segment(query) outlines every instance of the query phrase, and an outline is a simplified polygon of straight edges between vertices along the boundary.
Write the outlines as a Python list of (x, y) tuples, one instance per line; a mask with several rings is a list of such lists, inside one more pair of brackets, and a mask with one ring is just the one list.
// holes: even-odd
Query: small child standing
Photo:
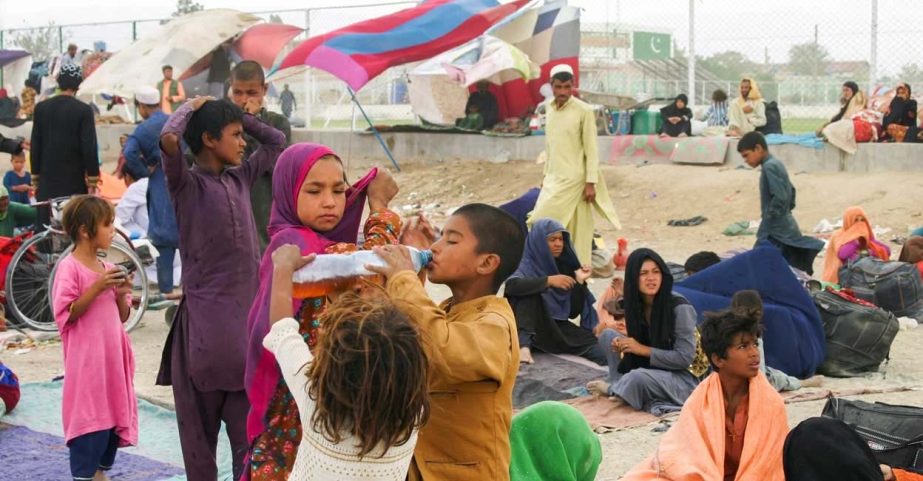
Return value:
[(454, 296), (437, 306), (429, 297), (413, 269), (408, 249), (397, 246), (385, 246), (374, 250), (388, 264), (385, 268), (366, 267), (387, 277), (386, 291), (400, 310), (406, 314), (429, 340), (427, 353), (432, 360), (429, 384), (433, 415), (421, 431), (408, 478), (412, 481), (460, 481), (477, 480), (508, 481), (510, 476), (510, 432), (512, 413), (512, 391), (519, 368), (519, 343), (514, 315), (507, 300), (496, 295), (502, 284), (518, 267), (524, 250), (524, 234), (518, 222), (500, 209), (482, 204), (471, 204), (459, 208), (447, 221), (441, 238), (432, 245), (433, 260), (427, 268), (430, 282), (446, 284)]
[(294, 271), (308, 263), (315, 255), (302, 257), (300, 247), (290, 244), (279, 247), (272, 253), (273, 273), (269, 314), (272, 326), (262, 343), (277, 359), (284, 379), (298, 407), (304, 437), (298, 448), (295, 463), (287, 480), (292, 481), (326, 480), (357, 481), (403, 481), (406, 477), (417, 439), (417, 430), (427, 421), (429, 414), (427, 375), (429, 365), (417, 327), (389, 301), (381, 299), (365, 300), (352, 293), (341, 295), (320, 318), (325, 332), (320, 338), (313, 355), (301, 334), (292, 307)]
[[(218, 476), (215, 455), (221, 423), (225, 422), (232, 451), (233, 479), (240, 479), (247, 447), (246, 421), (249, 405), (244, 387), (244, 374), (247, 340), (247, 315), (258, 288), (258, 244), (250, 202), (250, 189), (256, 180), (271, 169), (285, 142), (283, 134), (227, 101), (216, 101), (200, 97), (183, 105), (170, 117), (161, 134), (161, 160), (176, 217), (182, 266), (183, 299), (178, 307), (163, 351), (157, 385), (172, 385), (186, 473), (189, 479), (214, 479)], [(262, 144), (250, 157), (243, 161), (245, 146), (244, 131)], [(184, 140), (195, 157), (195, 165), (190, 168), (181, 150), (180, 139)]]
[(3, 180), (3, 184), (10, 193), (10, 201), (28, 205), (30, 202), (30, 193), (32, 189), (32, 181), (31, 174), (25, 170), (25, 157), (23, 151), (18, 154), (12, 154), (11, 161), (13, 170), (6, 172)]
[(760, 192), (761, 220), (757, 234), (757, 243), (767, 241), (778, 248), (789, 265), (812, 275), (814, 261), (819, 252), (824, 248), (824, 243), (816, 238), (803, 235), (792, 213), (796, 203), (796, 191), (790, 180), (785, 166), (770, 153), (764, 136), (759, 132), (751, 132), (744, 135), (738, 143), (737, 149), (747, 165), (753, 168), (762, 166), (760, 178)]
[(84, 195), (69, 200), (63, 212), (64, 229), (75, 244), (73, 252), (58, 262), (52, 290), (52, 301), (55, 320), (62, 338), (66, 376), (64, 380), (62, 414), (66, 442), (70, 451), (70, 467), (74, 480), (106, 480), (104, 472), (111, 468), (118, 448), (138, 444), (137, 402), (133, 388), (134, 360), (129, 338), (122, 326), (130, 314), (131, 278), (122, 268), (101, 261), (96, 254), (110, 247), (114, 233), (114, 209), (108, 201), (94, 196)]

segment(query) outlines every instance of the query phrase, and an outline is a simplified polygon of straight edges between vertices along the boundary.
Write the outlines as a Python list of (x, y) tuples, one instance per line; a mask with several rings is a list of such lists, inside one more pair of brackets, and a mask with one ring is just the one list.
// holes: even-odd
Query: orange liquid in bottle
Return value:
[(333, 292), (344, 291), (357, 288), (369, 283), (374, 284), (383, 285), (384, 281), (382, 277), (378, 275), (367, 276), (351, 277), (330, 279), (318, 282), (304, 283), (293, 283), (293, 298), (300, 299), (307, 299), (320, 297), (324, 297)]

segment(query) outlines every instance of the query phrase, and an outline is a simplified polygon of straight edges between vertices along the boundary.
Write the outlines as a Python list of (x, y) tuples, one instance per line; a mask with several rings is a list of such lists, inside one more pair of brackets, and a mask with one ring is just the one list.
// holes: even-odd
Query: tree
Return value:
[(61, 42), (58, 36), (58, 29), (52, 21), (47, 27), (34, 28), (24, 32), (17, 32), (13, 39), (13, 43), (23, 50), (29, 52), (33, 57), (37, 61), (48, 59), (54, 56), (58, 50)]
[(916, 63), (912, 63), (910, 64), (905, 64), (898, 75), (899, 81), (911, 84), (920, 83), (923, 79), (923, 69)]
[(280, 15), (274, 14), (270, 14), (269, 19), (269, 23), (281, 24), (285, 22), (283, 20)]
[[(180, 17), (184, 15), (204, 10), (204, 7), (200, 4), (192, 0), (177, 0), (177, 6), (175, 11), (171, 15), (171, 17)], [(168, 20), (163, 20), (159, 23), (163, 24), (167, 23)]]
[(731, 80), (738, 80), (746, 75), (753, 75), (758, 70), (758, 65), (743, 54), (736, 51), (724, 51), (699, 60), (702, 66), (722, 79)]
[(789, 66), (793, 74), (803, 75), (818, 76), (825, 74), (827, 64), (830, 62), (829, 53), (826, 48), (812, 41), (804, 44), (794, 45), (789, 51)]

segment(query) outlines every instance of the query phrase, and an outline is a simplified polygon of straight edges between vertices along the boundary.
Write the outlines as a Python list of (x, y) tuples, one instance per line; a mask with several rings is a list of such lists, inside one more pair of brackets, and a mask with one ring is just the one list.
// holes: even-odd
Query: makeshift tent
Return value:
[[(242, 33), (234, 42), (231, 49), (231, 55), (236, 61), (245, 60), (255, 60), (267, 71), (276, 67), (279, 55), (292, 39), (303, 32), (302, 28), (285, 24), (265, 23), (252, 26)], [(214, 51), (208, 53), (183, 73), (179, 80), (186, 80), (208, 70)]]
[(540, 71), (538, 65), (532, 62), (524, 52), (506, 42), (491, 36), (483, 36), (462, 46), (439, 55), (415, 68), (410, 74), (410, 85), (409, 94), (414, 113), (429, 122), (439, 124), (454, 124), (455, 120), (464, 116), (470, 86), (482, 80), (486, 80), (498, 86), (516, 79), (531, 80), (539, 77)]
[(522, 79), (513, 79), (496, 88), (491, 87), (491, 91), (497, 96), (501, 118), (510, 117), (520, 117), (545, 99), (540, 92), (541, 87), (549, 82), (551, 68), (562, 63), (571, 65), (579, 86), (580, 8), (568, 6), (565, 0), (546, 2), (542, 7), (526, 9), (486, 33), (511, 44), (527, 54), (531, 60), (541, 67), (541, 77), (527, 81)]
[(162, 79), (162, 65), (173, 65), (175, 74), (179, 77), (183, 72), (208, 54), (223, 42), (236, 36), (258, 22), (260, 18), (250, 14), (228, 9), (210, 9), (175, 18), (152, 34), (137, 41), (114, 55), (87, 78), (81, 86), (80, 94), (115, 94), (129, 99), (140, 86), (153, 86)]
[(17, 96), (24, 86), (32, 61), (31, 55), (27, 52), (22, 50), (0, 50), (0, 88), (7, 88), (9, 96)]
[(298, 46), (282, 60), (280, 69), (305, 65), (320, 68), (343, 80), (354, 90), (359, 90), (369, 81), (390, 67), (430, 58), (477, 37), (494, 24), (523, 7), (530, 0), (517, 0), (501, 5), (495, 0), (431, 0), (389, 15), (353, 24), (320, 36), (310, 38)]
[(676, 285), (675, 290), (684, 296), (693, 304), (701, 321), (706, 311), (717, 311), (729, 307), (731, 298), (737, 291), (751, 289), (758, 291), (762, 297), (764, 305), (763, 339), (767, 364), (790, 375), (805, 378), (811, 376), (826, 356), (826, 337), (819, 314), (810, 295), (794, 274), (778, 249), (768, 244), (761, 244), (754, 249), (719, 263), (697, 273)]
[(389, 67), (429, 58), (476, 38), (490, 27), (526, 5), (530, 0), (515, 0), (501, 5), (495, 0), (431, 0), (389, 15), (357, 23), (317, 37), (310, 38), (299, 45), (282, 60), (279, 69), (294, 67), (309, 66), (325, 70), (348, 84), (352, 98), (395, 167), (400, 169), (389, 150), (355, 96), (354, 90), (358, 90)]

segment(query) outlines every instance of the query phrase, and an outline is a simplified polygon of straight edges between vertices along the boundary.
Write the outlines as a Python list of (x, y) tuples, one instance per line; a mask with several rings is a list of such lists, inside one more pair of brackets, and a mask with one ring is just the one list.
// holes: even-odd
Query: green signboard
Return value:
[(671, 58), (672, 48), (672, 40), (670, 34), (656, 33), (635, 31), (632, 35), (632, 51), (634, 60), (644, 60), (667, 59)]

